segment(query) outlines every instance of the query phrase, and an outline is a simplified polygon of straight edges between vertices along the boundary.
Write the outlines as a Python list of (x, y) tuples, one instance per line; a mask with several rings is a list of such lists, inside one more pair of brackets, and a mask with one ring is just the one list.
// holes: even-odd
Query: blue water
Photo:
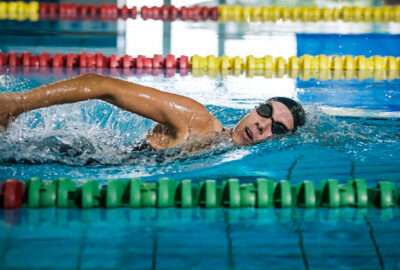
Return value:
[[(122, 76), (123, 79), (188, 96), (200, 101), (228, 127), (233, 128), (237, 121), (263, 100), (278, 94), (268, 88), (282, 84), (288, 85), (287, 95), (296, 97), (305, 105), (308, 116), (308, 124), (295, 135), (281, 139), (270, 139), (258, 145), (247, 147), (235, 147), (228, 140), (211, 151), (205, 150), (192, 153), (182, 153), (174, 149), (158, 152), (132, 152), (129, 147), (142, 140), (154, 125), (151, 121), (99, 101), (91, 101), (40, 109), (21, 115), (8, 131), (0, 135), (0, 179), (12, 178), (23, 179), (35, 176), (50, 180), (63, 176), (78, 180), (142, 177), (147, 180), (156, 180), (160, 177), (203, 179), (208, 178), (223, 179), (229, 177), (251, 178), (261, 176), (277, 180), (287, 179), (295, 183), (308, 179), (318, 183), (324, 179), (333, 178), (343, 181), (353, 178), (364, 178), (374, 184), (381, 179), (397, 182), (400, 178), (399, 159), (398, 155), (400, 126), (399, 116), (400, 80), (385, 81), (361, 80), (330, 80), (329, 81), (257, 78), (257, 89), (247, 91), (244, 86), (253, 82), (255, 78), (239, 77), (221, 77), (213, 78), (176, 75), (172, 78), (147, 76)], [(3, 76), (2, 91), (24, 91), (49, 82), (67, 77), (66, 74), (43, 77), (38, 74), (8, 74)], [(234, 95), (225, 95), (229, 88), (234, 82)]]
[(369, 33), (367, 34), (297, 34), (297, 55), (300, 56), (306, 54), (317, 55), (321, 54), (330, 55), (351, 55), (355, 56), (362, 55), (368, 57), (376, 55), (385, 56), (400, 56), (400, 52), (397, 46), (400, 42), (400, 35), (386, 34), (373, 34)]
[(5, 218), (5, 222), (1, 221), (0, 242), (0, 261), (5, 269), (25, 268), (28, 264), (30, 269), (54, 268), (61, 269), (114, 269), (118, 268), (129, 269), (265, 269), (267, 264), (269, 269), (295, 268), (342, 269), (397, 269), (399, 265), (399, 210), (360, 210), (348, 208), (335, 210), (320, 209), (316, 210), (249, 209), (233, 210), (222, 209), (212, 210), (197, 209), (189, 210), (170, 209), (162, 210), (148, 209), (138, 210), (122, 209), (106, 210), (46, 209), (36, 210), (22, 209), (17, 212), (4, 211), (0, 212)]

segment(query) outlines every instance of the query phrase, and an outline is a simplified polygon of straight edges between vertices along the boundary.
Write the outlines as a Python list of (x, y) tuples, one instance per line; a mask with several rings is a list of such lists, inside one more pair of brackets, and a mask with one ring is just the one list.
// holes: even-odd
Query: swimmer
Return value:
[(153, 130), (149, 132), (143, 145), (137, 150), (146, 149), (159, 150), (176, 147), (190, 141), (194, 137), (214, 138), (217, 136), (230, 137), (234, 145), (242, 146), (254, 144), (272, 136), (290, 134), (305, 123), (305, 113), (301, 105), (292, 99), (281, 97), (272, 98), (261, 104), (240, 120), (233, 130), (225, 129), (219, 120), (208, 111), (203, 105), (188, 97), (161, 91), (152, 88), (110, 77), (94, 74), (87, 74), (56, 82), (36, 88), (24, 93), (0, 93), (0, 126), (6, 127), (20, 114), (32, 110), (53, 105), (77, 102), (94, 99), (102, 100), (123, 109), (150, 119), (158, 123)]

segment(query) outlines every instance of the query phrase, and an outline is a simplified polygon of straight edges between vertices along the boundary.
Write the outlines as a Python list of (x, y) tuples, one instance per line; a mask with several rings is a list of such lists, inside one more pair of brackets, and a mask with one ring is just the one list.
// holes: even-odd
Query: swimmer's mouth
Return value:
[(246, 134), (251, 141), (253, 141), (253, 135), (251, 131), (248, 127), (245, 127), (245, 130)]

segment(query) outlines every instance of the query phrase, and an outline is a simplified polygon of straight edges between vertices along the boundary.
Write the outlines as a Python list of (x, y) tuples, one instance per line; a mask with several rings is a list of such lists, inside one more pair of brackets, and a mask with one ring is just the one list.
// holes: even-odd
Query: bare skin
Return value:
[[(187, 97), (158, 90), (122, 80), (95, 74), (88, 74), (42, 86), (24, 93), (0, 94), (0, 126), (6, 127), (20, 114), (35, 109), (60, 104), (70, 103), (93, 99), (100, 99), (126, 110), (150, 119), (159, 124), (147, 136), (147, 140), (156, 151), (167, 148), (173, 148), (186, 142), (191, 138), (200, 136), (209, 137), (218, 134), (225, 136), (231, 136), (234, 145), (244, 145), (251, 144), (272, 136), (272, 119), (261, 117), (254, 109), (238, 123), (232, 132), (225, 130), (220, 121), (216, 118), (202, 105), (196, 101)], [(271, 101), (274, 121), (284, 125), (289, 130), (294, 128), (294, 120), (288, 108), (283, 104), (276, 101)]]

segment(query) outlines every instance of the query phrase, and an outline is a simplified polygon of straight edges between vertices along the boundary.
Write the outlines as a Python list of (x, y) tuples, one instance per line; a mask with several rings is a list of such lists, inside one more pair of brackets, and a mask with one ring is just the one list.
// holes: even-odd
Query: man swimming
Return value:
[(253, 144), (275, 135), (282, 135), (291, 133), (304, 124), (306, 118), (304, 110), (301, 105), (289, 98), (279, 97), (270, 99), (253, 110), (243, 118), (239, 122), (233, 130), (228, 130), (224, 128), (219, 120), (215, 117), (202, 105), (193, 99), (179, 95), (160, 91), (153, 88), (144, 86), (118, 79), (94, 74), (87, 74), (41, 86), (25, 93), (16, 93), (0, 94), (0, 126), (7, 127), (12, 120), (22, 113), (39, 108), (60, 104), (70, 103), (93, 99), (99, 99), (112, 104), (120, 108), (150, 119), (158, 123), (152, 131), (146, 136), (146, 144), (156, 151), (168, 148), (174, 148), (187, 142), (194, 137), (201, 137), (208, 138), (220, 135), (231, 138), (234, 144), (240, 146)]

